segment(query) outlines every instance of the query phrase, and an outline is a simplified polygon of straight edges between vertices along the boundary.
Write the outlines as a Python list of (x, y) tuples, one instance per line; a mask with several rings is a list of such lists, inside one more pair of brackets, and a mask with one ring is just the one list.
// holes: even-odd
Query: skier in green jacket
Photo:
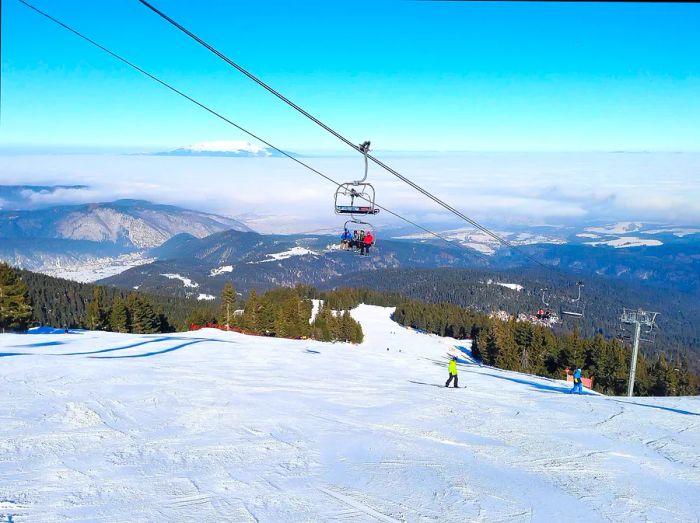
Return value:
[(458, 389), (458, 375), (457, 366), (456, 361), (457, 363), (457, 357), (453, 356), (449, 363), (448, 367), (449, 377), (446, 383), (445, 382), (445, 387), (449, 387), (450, 383), (454, 380), (454, 387)]

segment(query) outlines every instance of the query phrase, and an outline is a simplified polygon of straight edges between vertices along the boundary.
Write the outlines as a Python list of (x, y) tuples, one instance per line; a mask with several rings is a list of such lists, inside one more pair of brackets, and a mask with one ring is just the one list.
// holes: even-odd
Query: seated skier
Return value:
[(369, 253), (370, 248), (373, 244), (374, 242), (374, 238), (370, 230), (364, 236), (360, 254), (363, 255), (368, 255)]
[(347, 228), (345, 228), (344, 231), (341, 236), (341, 249), (346, 250), (350, 249), (350, 244), (352, 239), (352, 235), (351, 234)]
[(350, 247), (357, 247), (358, 245), (359, 239), (359, 235), (357, 230), (354, 230), (351, 241), (350, 242)]

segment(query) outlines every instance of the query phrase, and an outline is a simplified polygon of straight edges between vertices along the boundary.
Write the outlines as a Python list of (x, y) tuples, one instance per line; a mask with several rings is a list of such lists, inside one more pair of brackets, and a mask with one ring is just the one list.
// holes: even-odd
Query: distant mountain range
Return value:
[(424, 245), (414, 242), (391, 240), (383, 240), (378, 243), (371, 256), (361, 256), (356, 252), (340, 251), (336, 236), (268, 235), (230, 230), (199, 239), (187, 234), (177, 235), (161, 246), (148, 251), (147, 255), (158, 261), (130, 269), (100, 282), (125, 287), (137, 287), (142, 291), (196, 298), (200, 294), (218, 296), (227, 280), (233, 279), (239, 291), (246, 292), (252, 289), (263, 290), (278, 286), (290, 286), (301, 283), (318, 285), (348, 273), (360, 271), (374, 271), (381, 268), (402, 267), (467, 267), (480, 265), (477, 253), (449, 245)]
[(147, 249), (158, 246), (178, 234), (186, 233), (196, 237), (203, 237), (225, 230), (251, 231), (243, 222), (222, 216), (139, 200), (118, 200), (114, 202), (50, 207), (45, 209), (0, 211), (0, 258), (16, 266), (49, 274), (87, 281), (106, 276), (148, 260), (144, 255)]
[(116, 202), (59, 206), (46, 209), (22, 211), (0, 211), (0, 237), (4, 239), (64, 239), (111, 243), (122, 247), (147, 248), (158, 246), (176, 234), (186, 232), (198, 237), (203, 237), (222, 230), (232, 229), (248, 231), (248, 227), (239, 221), (226, 217), (184, 209), (174, 206), (156, 204), (141, 200), (117, 200)]
[(152, 155), (159, 156), (190, 156), (231, 157), (278, 157), (283, 156), (277, 151), (270, 148), (258, 146), (247, 141), (239, 140), (220, 140), (218, 141), (202, 142), (168, 151), (152, 153)]

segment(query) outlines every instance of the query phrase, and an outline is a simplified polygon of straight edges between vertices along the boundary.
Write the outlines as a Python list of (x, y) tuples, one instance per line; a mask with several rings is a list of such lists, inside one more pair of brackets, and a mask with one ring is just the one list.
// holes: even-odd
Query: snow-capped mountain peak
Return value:
[(195, 143), (169, 151), (153, 153), (158, 156), (213, 156), (236, 157), (265, 157), (280, 156), (277, 152), (272, 149), (266, 148), (252, 143), (245, 140), (215, 140)]
[(261, 155), (268, 156), (271, 154), (264, 148), (256, 145), (244, 140), (218, 140), (214, 141), (210, 141), (197, 143), (184, 147), (194, 152), (218, 152), (241, 153), (250, 153), (256, 155)]

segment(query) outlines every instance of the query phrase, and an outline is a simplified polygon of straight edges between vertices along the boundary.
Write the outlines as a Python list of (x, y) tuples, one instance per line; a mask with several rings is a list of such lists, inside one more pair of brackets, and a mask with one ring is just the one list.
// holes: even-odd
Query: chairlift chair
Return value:
[(579, 281), (576, 284), (578, 290), (578, 294), (576, 298), (569, 300), (569, 303), (564, 304), (561, 311), (562, 315), (574, 318), (582, 318), (584, 315), (585, 307), (583, 302), (581, 302), (582, 289), (584, 286), (583, 282)]
[(375, 227), (371, 223), (354, 217), (344, 223), (344, 230), (351, 232), (362, 230), (371, 233), (373, 238), (372, 247), (376, 247), (377, 243), (375, 232)]
[(547, 300), (546, 296), (548, 289), (544, 288), (541, 289), (542, 295), (542, 301), (544, 308), (539, 309), (543, 312), (538, 311), (537, 315), (536, 315), (538, 319), (542, 320), (543, 319), (548, 319), (552, 316), (553, 312), (550, 306), (550, 304)]
[(343, 183), (339, 185), (335, 193), (334, 204), (335, 213), (339, 215), (349, 215), (353, 216), (376, 215), (379, 211), (375, 204), (375, 190), (371, 183), (366, 182), (368, 171), (368, 155), (370, 144), (368, 140), (359, 146), (359, 147), (364, 156), (365, 167), (364, 176), (361, 180)]

